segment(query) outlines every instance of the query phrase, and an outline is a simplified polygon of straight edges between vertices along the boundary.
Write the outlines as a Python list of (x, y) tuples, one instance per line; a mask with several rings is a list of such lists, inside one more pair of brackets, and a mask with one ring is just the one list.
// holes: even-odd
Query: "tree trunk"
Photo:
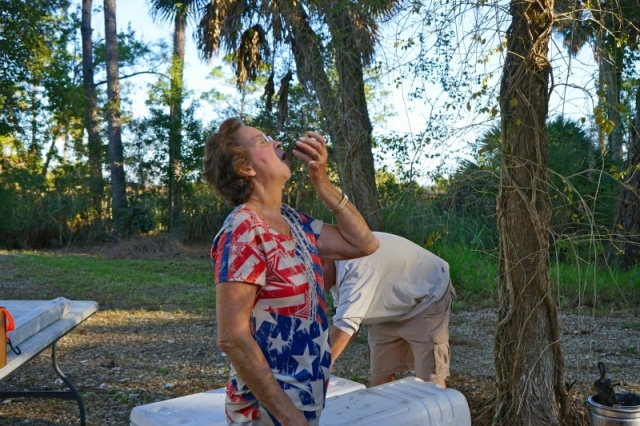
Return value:
[(117, 29), (116, 24), (116, 0), (104, 0), (105, 36), (107, 72), (108, 100), (108, 130), (110, 163), (112, 207), (115, 237), (122, 237), (128, 235), (126, 186), (123, 162), (123, 149), (121, 139), (121, 123), (119, 78)]
[[(347, 118), (341, 114), (343, 106), (339, 101), (329, 78), (324, 69), (320, 45), (320, 40), (309, 24), (309, 17), (299, 3), (288, 10), (283, 10), (283, 15), (287, 24), (292, 30), (293, 37), (292, 44), (298, 78), (303, 85), (314, 90), (324, 114), (331, 141), (334, 147), (343, 189), (350, 196), (370, 227), (375, 230), (381, 230), (381, 212), (378, 206), (377, 194), (375, 190), (375, 172), (373, 165), (370, 134), (351, 141), (351, 146), (347, 142), (349, 136), (345, 133)], [(365, 178), (364, 183), (358, 182), (354, 186), (354, 178), (365, 174), (371, 175)], [(362, 126), (363, 122), (359, 120), (355, 125)], [(343, 155), (351, 155), (356, 158), (347, 158)], [(365, 128), (360, 134), (367, 133)], [(358, 101), (351, 98), (351, 102)]]
[(607, 57), (604, 62), (605, 68), (604, 72), (606, 84), (605, 92), (606, 96), (606, 106), (608, 119), (613, 125), (612, 131), (608, 134), (608, 146), (612, 156), (612, 160), (622, 162), (623, 158), (623, 136), (624, 130), (622, 126), (622, 116), (620, 110), (620, 97), (622, 65), (621, 60), (620, 49), (614, 41), (611, 45), (613, 51), (608, 53)]
[(325, 118), (328, 131), (332, 142), (343, 138), (341, 126), (337, 125), (339, 118), (339, 114), (336, 97), (329, 78), (325, 71), (321, 53), (319, 36), (314, 31), (309, 22), (309, 17), (299, 3), (293, 5), (288, 9), (283, 9), (283, 18), (292, 31), (292, 49), (296, 65), (297, 76), (302, 85), (308, 90), (314, 90), (317, 97)]
[(82, 5), (82, 22), (81, 26), (82, 46), (83, 87), (84, 97), (84, 107), (85, 113), (84, 124), (88, 137), (88, 151), (90, 175), (90, 181), (91, 191), (93, 195), (93, 207), (100, 217), (101, 216), (102, 206), (101, 202), (103, 191), (102, 158), (102, 145), (100, 135), (98, 108), (98, 103), (94, 80), (92, 36), (91, 16), (92, 6), (92, 0), (83, 0)]
[[(46, 155), (45, 161), (42, 170), (42, 174), (41, 172), (43, 182), (46, 181), (46, 178), (51, 161), (53, 157), (56, 153), (56, 139), (52, 137), (52, 141)], [(65, 138), (65, 144), (68, 143), (68, 133), (66, 133)]]
[(185, 14), (178, 10), (175, 15), (174, 25), (172, 66), (170, 74), (171, 78), (170, 103), (170, 122), (169, 145), (169, 231), (172, 231), (180, 213), (179, 190), (182, 172), (181, 164), (182, 164), (181, 152), (182, 138), (182, 110), (183, 88), (183, 72), (184, 66), (185, 44), (186, 18)]
[(598, 63), (600, 83), (599, 81), (600, 92), (604, 94), (603, 104), (603, 111), (608, 122), (612, 124), (612, 129), (605, 125), (605, 129), (599, 128), (599, 134), (606, 134), (607, 148), (611, 155), (612, 160), (617, 161), (621, 161), (623, 156), (623, 138), (622, 117), (620, 111), (620, 94), (622, 63), (621, 48), (617, 46), (615, 38), (611, 34), (599, 35), (596, 37), (604, 37), (604, 41), (596, 43), (599, 47), (596, 57)]
[(623, 140), (624, 130), (622, 126), (622, 116), (620, 108), (620, 93), (622, 86), (623, 52), (624, 46), (620, 45), (621, 41), (624, 37), (622, 10), (619, 0), (614, 0), (601, 3), (605, 7), (605, 11), (600, 15), (603, 20), (603, 28), (608, 29), (604, 35), (605, 45), (604, 59), (606, 90), (606, 102), (608, 119), (615, 125), (609, 135), (609, 148), (612, 154), (612, 159), (622, 161), (623, 157)]
[(35, 164), (39, 164), (38, 158), (41, 152), (41, 148), (38, 142), (38, 116), (40, 111), (40, 107), (38, 99), (38, 85), (34, 82), (32, 82), (31, 87), (31, 140), (30, 153)]
[(617, 253), (622, 267), (628, 268), (637, 263), (640, 252), (640, 172), (638, 168), (640, 164), (640, 84), (636, 93), (636, 107), (635, 116), (630, 130), (630, 139), (628, 147), (626, 166), (626, 173), (622, 187), (616, 216), (614, 233), (619, 234), (616, 238), (617, 243), (615, 249)]
[(548, 47), (553, 17), (553, 0), (538, 0), (532, 3), (512, 0), (510, 6), (513, 21), (507, 33), (508, 51), (503, 71), (500, 99), (502, 116), (502, 170), (497, 210), (500, 241), (498, 322), (495, 341), (495, 357), (497, 394), (494, 423), (504, 425), (560, 425), (569, 408), (564, 381), (564, 370), (557, 310), (551, 291), (549, 272), (549, 231), (551, 212), (546, 170), (548, 151), (545, 123), (548, 109), (548, 85), (551, 68), (548, 58)]
[(357, 51), (357, 47), (353, 35), (354, 31), (353, 22), (348, 13), (341, 11), (337, 13), (328, 13), (329, 25), (336, 48), (335, 53), (336, 63), (339, 79), (339, 88), (340, 110), (343, 140), (335, 146), (337, 155), (339, 170), (343, 186), (349, 189), (349, 193), (372, 229), (377, 230), (382, 230), (382, 216), (376, 186), (374, 161), (372, 151), (372, 128), (367, 109), (361, 52)]
[[(594, 55), (598, 65), (598, 93), (605, 93), (605, 79), (605, 68), (602, 64), (602, 56), (600, 52), (604, 52), (604, 45), (602, 36), (600, 34), (596, 34), (596, 46)], [(601, 152), (604, 154), (610, 149), (608, 145), (608, 140), (605, 133), (605, 127), (602, 125), (598, 125), (597, 128), (598, 138), (598, 142)], [(600, 123), (603, 117), (606, 117), (605, 110), (601, 96), (599, 96), (599, 102), (596, 114), (596, 123)], [(602, 117), (597, 117), (600, 113)]]

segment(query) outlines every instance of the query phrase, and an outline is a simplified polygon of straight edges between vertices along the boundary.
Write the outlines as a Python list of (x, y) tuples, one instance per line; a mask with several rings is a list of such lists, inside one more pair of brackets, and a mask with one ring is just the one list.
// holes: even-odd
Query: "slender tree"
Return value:
[(102, 160), (102, 144), (100, 134), (100, 128), (98, 108), (98, 101), (94, 79), (93, 53), (92, 30), (91, 20), (92, 14), (92, 0), (83, 0), (82, 5), (82, 20), (81, 25), (82, 47), (82, 68), (84, 103), (84, 126), (86, 130), (88, 138), (88, 150), (90, 177), (90, 186), (94, 195), (93, 200), (93, 207), (100, 215), (103, 189)]
[(621, 93), (623, 88), (622, 74), (625, 61), (631, 53), (638, 50), (640, 31), (640, 9), (636, 0), (577, 1), (569, 0), (559, 0), (554, 4), (558, 18), (554, 22), (554, 29), (563, 36), (564, 45), (571, 54), (577, 54), (584, 45), (591, 45), (598, 68), (598, 92), (599, 102), (595, 110), (596, 118), (599, 128), (599, 137), (602, 150), (610, 152), (613, 159), (619, 162), (623, 157), (623, 147), (625, 130), (623, 126), (624, 116), (621, 112)]
[(622, 119), (620, 94), (622, 83), (623, 54), (624, 50), (621, 41), (623, 29), (623, 17), (617, 12), (621, 6), (619, 0), (602, 2), (596, 1), (592, 12), (599, 22), (595, 30), (595, 56), (598, 64), (599, 72), (598, 80), (600, 96), (600, 104), (598, 114), (607, 120), (600, 120), (604, 125), (600, 126), (602, 135), (606, 135), (608, 149), (611, 153), (614, 160), (621, 161), (623, 157), (623, 136), (624, 132)]
[(104, 0), (105, 37), (106, 53), (108, 97), (108, 129), (110, 164), (112, 211), (114, 226), (114, 235), (122, 238), (128, 234), (126, 184), (123, 160), (124, 162), (123, 148), (121, 138), (120, 86), (119, 85), (118, 46), (116, 20), (116, 0)]
[(169, 231), (172, 231), (180, 210), (178, 190), (182, 176), (182, 118), (183, 88), (183, 79), (185, 44), (186, 13), (183, 9), (187, 6), (182, 6), (176, 11), (174, 19), (173, 48), (172, 64), (170, 74), (171, 81), (170, 98), (170, 120), (169, 143), (169, 178), (170, 182), (169, 193)]
[(173, 50), (170, 74), (170, 91), (168, 97), (170, 112), (169, 147), (169, 168), (168, 172), (169, 182), (169, 230), (172, 231), (180, 213), (180, 184), (182, 177), (182, 138), (183, 83), (185, 44), (185, 35), (188, 17), (196, 15), (203, 3), (203, 0), (148, 0), (153, 17), (172, 21), (174, 25), (173, 38)]
[(551, 211), (547, 179), (547, 162), (548, 150), (545, 123), (548, 110), (548, 88), (551, 65), (548, 58), (548, 47), (553, 19), (553, 0), (538, 0), (531, 2), (512, 0), (510, 4), (512, 23), (507, 32), (507, 52), (501, 83), (502, 166), (497, 209), (500, 253), (499, 264), (499, 305), (495, 344), (496, 387), (497, 393), (494, 423), (504, 425), (560, 425), (569, 408), (564, 381), (564, 363), (561, 349), (557, 308), (551, 292), (549, 272), (549, 230)]

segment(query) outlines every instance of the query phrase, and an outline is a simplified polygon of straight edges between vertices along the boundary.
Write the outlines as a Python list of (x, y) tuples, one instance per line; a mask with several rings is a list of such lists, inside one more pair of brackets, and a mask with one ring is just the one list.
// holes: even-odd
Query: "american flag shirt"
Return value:
[[(318, 418), (323, 408), (330, 374), (331, 354), (328, 333), (329, 325), (322, 282), (322, 266), (317, 247), (317, 241), (323, 222), (283, 204), (281, 210), (291, 229), (292, 237), (281, 234), (271, 229), (258, 214), (243, 205), (238, 205), (227, 218), (213, 242), (211, 253), (216, 284), (233, 281), (259, 286), (251, 317), (254, 337), (280, 386), (310, 421)], [(226, 413), (230, 423), (244, 423), (260, 419), (266, 425), (279, 423), (257, 400), (232, 366), (227, 386)]]

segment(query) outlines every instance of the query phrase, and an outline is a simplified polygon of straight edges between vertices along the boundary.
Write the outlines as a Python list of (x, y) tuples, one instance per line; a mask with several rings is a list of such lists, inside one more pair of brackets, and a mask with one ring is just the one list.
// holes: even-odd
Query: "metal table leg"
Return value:
[(56, 341), (51, 345), (52, 351), (51, 357), (54, 370), (67, 386), (70, 391), (0, 391), (0, 398), (14, 398), (25, 397), (46, 398), (69, 399), (75, 399), (78, 405), (80, 414), (81, 426), (85, 426), (86, 422), (84, 406), (81, 396), (68, 378), (63, 374), (58, 365), (57, 360), (57, 356)]

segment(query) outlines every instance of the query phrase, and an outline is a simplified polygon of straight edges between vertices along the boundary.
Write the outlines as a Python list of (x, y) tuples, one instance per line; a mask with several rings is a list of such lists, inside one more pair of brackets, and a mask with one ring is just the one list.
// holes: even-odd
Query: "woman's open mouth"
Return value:
[(285, 151), (282, 151), (280, 155), (280, 159), (281, 161), (289, 166), (290, 166), (290, 162), (287, 157), (287, 155)]

